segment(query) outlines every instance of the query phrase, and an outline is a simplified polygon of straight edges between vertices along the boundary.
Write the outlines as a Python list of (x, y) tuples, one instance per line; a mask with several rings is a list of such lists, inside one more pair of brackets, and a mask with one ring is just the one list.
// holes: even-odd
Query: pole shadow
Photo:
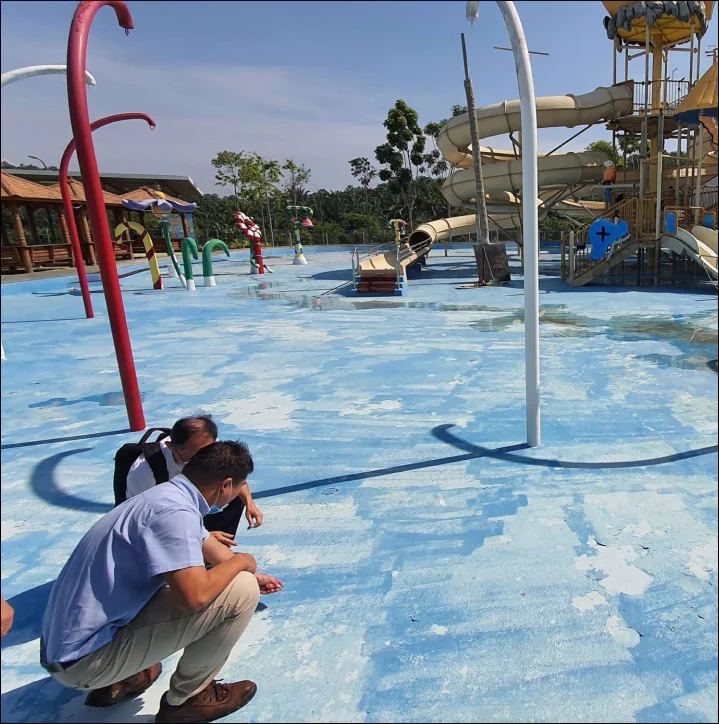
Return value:
[(11, 443), (0, 445), (0, 450), (11, 449), (66, 442), (104, 437), (128, 433), (132, 431), (128, 428), (118, 430), (84, 434), (79, 435), (53, 438), (15, 443)]
[(79, 448), (71, 450), (64, 451), (48, 457), (38, 463), (33, 470), (30, 481), (30, 486), (34, 494), (39, 498), (50, 505), (88, 513), (104, 514), (110, 511), (114, 506), (108, 503), (102, 503), (85, 499), (65, 492), (58, 485), (56, 479), (56, 469), (61, 461), (70, 456), (91, 451), (93, 448)]
[(514, 454), (511, 450), (504, 448), (492, 449), (466, 442), (448, 431), (455, 425), (446, 424), (435, 427), (431, 432), (434, 437), (458, 449), (476, 453), (477, 455), (525, 465), (567, 469), (621, 469), (654, 466), (707, 455), (719, 451), (719, 445), (714, 445), (664, 456), (636, 460), (604, 462), (580, 462), (568, 461), (546, 458), (532, 458)]

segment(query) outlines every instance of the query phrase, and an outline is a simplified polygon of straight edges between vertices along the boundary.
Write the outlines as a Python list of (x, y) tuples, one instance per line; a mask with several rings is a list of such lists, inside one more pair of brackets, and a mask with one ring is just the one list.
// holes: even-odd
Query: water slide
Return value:
[(396, 277), (398, 273), (406, 278), (408, 267), (427, 254), (432, 245), (437, 241), (447, 238), (452, 234), (458, 235), (473, 232), (476, 227), (476, 216), (472, 214), (459, 217), (446, 218), (426, 223), (421, 225), (409, 235), (408, 239), (400, 243), (399, 250), (393, 249), (376, 255), (359, 262), (359, 277)]
[[(602, 87), (583, 95), (550, 96), (536, 99), (538, 128), (562, 126), (568, 128), (605, 122), (632, 113), (633, 84), (629, 82), (609, 87)], [(546, 209), (570, 196), (595, 193), (594, 187), (603, 177), (605, 154), (592, 152), (539, 155), (538, 160), (540, 195), (536, 203)], [(395, 276), (398, 271), (405, 277), (407, 268), (426, 255), (433, 244), (455, 235), (470, 233), (475, 229), (475, 214), (442, 219), (419, 226), (400, 247), (399, 252), (391, 250), (362, 261), (359, 265), (360, 277)], [(521, 162), (512, 151), (481, 147), (484, 181), (491, 226), (513, 229), (520, 224), (516, 194), (521, 190)], [(475, 198), (475, 185), (472, 164), (469, 117), (466, 113), (448, 120), (439, 133), (437, 145), (444, 158), (458, 169), (448, 177), (443, 186), (443, 194), (452, 205), (461, 206), (471, 204)], [(505, 101), (478, 109), (476, 113), (480, 138), (519, 132), (521, 128), (520, 101)], [(577, 213), (577, 201), (567, 203), (567, 211)]]
[[(538, 128), (561, 127), (571, 128), (602, 123), (630, 114), (633, 106), (633, 84), (629, 82), (609, 87), (601, 87), (583, 95), (551, 96), (536, 98)], [(459, 169), (449, 176), (443, 187), (443, 193), (450, 203), (460, 205), (472, 202), (475, 196), (474, 174), (472, 167), (470, 125), (468, 112), (450, 119), (442, 128), (437, 139), (437, 145), (445, 159)], [(553, 187), (588, 186), (587, 191), (602, 179), (605, 156), (600, 153), (566, 153), (538, 157), (539, 187), (545, 189)], [(520, 101), (505, 101), (478, 109), (476, 115), (480, 139), (503, 134), (514, 134), (521, 130)], [(492, 149), (493, 153), (482, 157), (486, 192), (506, 191), (519, 192), (521, 188), (521, 161), (502, 158), (502, 153)], [(539, 193), (545, 201), (549, 196)], [(575, 196), (580, 190), (574, 189)]]
[(661, 244), (662, 248), (681, 254), (687, 255), (704, 268), (711, 280), (717, 283), (717, 231), (701, 226), (694, 226), (690, 232), (679, 227), (676, 235), (666, 235), (662, 237)]

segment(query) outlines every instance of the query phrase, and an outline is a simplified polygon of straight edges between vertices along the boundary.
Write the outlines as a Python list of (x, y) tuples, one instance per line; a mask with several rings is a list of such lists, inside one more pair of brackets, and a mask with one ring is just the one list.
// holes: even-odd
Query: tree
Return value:
[(285, 180), (284, 188), (292, 197), (292, 205), (298, 205), (298, 200), (301, 200), (305, 193), (304, 185), (308, 183), (311, 176), (311, 171), (303, 164), (296, 164), (292, 159), (287, 159), (281, 169)]
[(365, 157), (360, 157), (349, 160), (352, 176), (357, 179), (364, 190), (366, 210), (369, 212), (369, 188), (371, 183), (378, 173), (369, 160)]
[(257, 154), (241, 152), (221, 151), (212, 159), (211, 164), (217, 169), (215, 175), (216, 185), (223, 187), (232, 187), (236, 201), (236, 207), (239, 211), (240, 206), (245, 200), (244, 195), (252, 186), (258, 183), (260, 174), (260, 168)]
[(387, 142), (377, 147), (374, 152), (378, 162), (384, 166), (379, 173), (380, 179), (394, 184), (402, 196), (407, 212), (410, 229), (414, 226), (414, 209), (417, 198), (417, 182), (424, 171), (423, 167), (426, 138), (419, 124), (417, 112), (402, 99), (398, 99), (390, 110), (383, 125), (387, 130)]
[(267, 207), (270, 230), (270, 238), (274, 246), (274, 231), (270, 201), (270, 197), (275, 195), (277, 191), (277, 185), (281, 178), (281, 168), (279, 162), (272, 160), (262, 160), (261, 177), (261, 190), (264, 194), (264, 199)]
[(624, 133), (616, 137), (617, 148), (613, 147), (612, 143), (606, 140), (600, 140), (594, 141), (587, 145), (585, 150), (605, 153), (615, 164), (618, 170), (624, 168), (624, 157), (625, 151), (627, 156), (627, 166), (630, 168), (638, 167), (638, 155), (641, 143), (640, 138), (637, 134), (628, 134)]

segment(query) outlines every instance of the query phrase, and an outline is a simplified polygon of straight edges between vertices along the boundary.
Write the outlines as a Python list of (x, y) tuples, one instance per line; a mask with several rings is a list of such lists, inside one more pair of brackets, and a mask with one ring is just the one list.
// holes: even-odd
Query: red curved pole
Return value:
[(111, 237), (103, 199), (96, 156), (92, 140), (85, 82), (86, 60), (88, 34), (95, 15), (100, 8), (108, 4), (114, 9), (119, 23), (127, 32), (134, 27), (131, 15), (125, 3), (120, 0), (85, 0), (78, 5), (73, 18), (68, 41), (67, 66), (68, 100), (72, 131), (77, 147), (77, 154), (85, 192), (88, 211), (93, 230), (103, 287), (128, 417), (131, 430), (138, 431), (146, 428), (137, 377)]
[[(87, 318), (93, 318), (94, 314), (92, 306), (86, 272), (75, 217), (73, 212), (69, 184), (68, 168), (72, 156), (75, 151), (75, 142), (74, 137), (65, 149), (61, 160), (59, 173), (61, 194), (77, 271)], [(119, 121), (130, 120), (145, 120), (153, 130), (156, 125), (154, 121), (150, 116), (143, 113), (124, 113), (105, 117), (97, 120), (89, 125), (92, 132), (102, 127)]]

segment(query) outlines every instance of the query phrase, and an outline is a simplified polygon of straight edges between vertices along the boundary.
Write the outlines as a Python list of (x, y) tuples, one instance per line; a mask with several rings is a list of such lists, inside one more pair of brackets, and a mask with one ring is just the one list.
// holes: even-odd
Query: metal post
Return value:
[(569, 277), (570, 285), (572, 285), (574, 279), (575, 261), (575, 233), (573, 230), (569, 232), (569, 251), (568, 255), (569, 267)]
[(527, 439), (529, 446), (536, 447), (541, 444), (539, 329), (538, 207), (537, 150), (537, 128), (535, 95), (530, 58), (521, 22), (513, 2), (497, 1), (503, 16), (510, 36), (517, 74), (521, 116), (522, 142), (522, 205), (524, 225), (523, 244), (525, 248), (524, 273), (525, 372)]
[(645, 42), (645, 68), (644, 91), (644, 114), (642, 123), (641, 142), (640, 185), (640, 197), (646, 196), (646, 158), (648, 154), (648, 120), (649, 98), (649, 57), (650, 35), (649, 23), (646, 21)]
[(145, 429), (145, 421), (113, 247), (106, 216), (97, 162), (91, 135), (85, 83), (85, 73), (88, 36), (92, 21), (98, 10), (105, 5), (111, 5), (117, 16), (119, 24), (128, 31), (134, 27), (131, 15), (125, 3), (118, 0), (102, 0), (98, 2), (86, 1), (80, 3), (75, 12), (69, 35), (67, 61), (68, 98), (71, 124), (77, 147), (77, 154), (87, 201), (87, 207), (95, 234), (96, 247), (108, 313), (129, 422), (132, 431)]
[(476, 115), (476, 108), (472, 82), (470, 78), (464, 33), (461, 33), (461, 39), (465, 76), (464, 82), (467, 102), (472, 146), (472, 152), (473, 168), (475, 176), (476, 194), (476, 221), (477, 243), (482, 244), (489, 243), (488, 230), (488, 225), (481, 156), (481, 148)]
[(565, 233), (563, 230), (560, 234), (561, 260), (561, 281), (565, 281), (566, 277), (566, 242)]
[(659, 281), (661, 254), (661, 222), (663, 169), (664, 133), (664, 111), (660, 110), (658, 121), (657, 155), (656, 160), (657, 168), (655, 222), (655, 233), (656, 237), (655, 248), (654, 279), (654, 286), (658, 286)]

